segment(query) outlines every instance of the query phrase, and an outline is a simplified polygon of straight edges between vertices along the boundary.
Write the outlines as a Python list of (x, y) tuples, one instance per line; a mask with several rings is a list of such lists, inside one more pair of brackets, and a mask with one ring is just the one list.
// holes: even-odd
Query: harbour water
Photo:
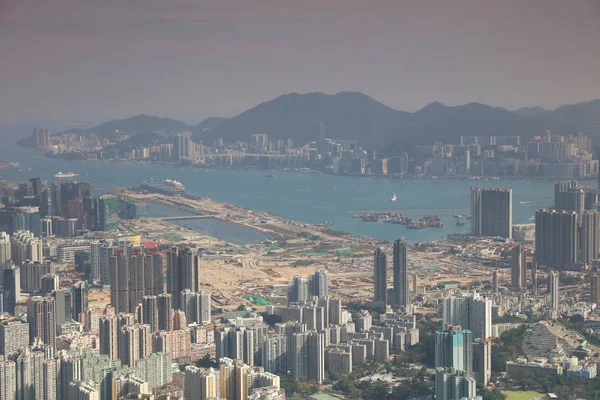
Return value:
[[(137, 186), (146, 179), (162, 180), (168, 178), (174, 178), (182, 182), (190, 193), (252, 209), (269, 212), (288, 218), (313, 223), (332, 222), (331, 228), (384, 240), (392, 240), (402, 235), (410, 242), (438, 239), (450, 233), (467, 233), (470, 229), (469, 220), (465, 220), (464, 226), (456, 226), (453, 209), (468, 209), (470, 204), (470, 187), (475, 186), (504, 187), (513, 189), (513, 223), (531, 223), (536, 210), (553, 205), (553, 182), (541, 180), (405, 180), (390, 178), (351, 177), (277, 171), (274, 178), (266, 178), (266, 171), (216, 170), (153, 164), (117, 164), (76, 162), (47, 158), (40, 151), (14, 146), (5, 146), (0, 149), (0, 160), (20, 162), (21, 166), (0, 171), (1, 178), (20, 182), (36, 176), (52, 181), (53, 175), (59, 171), (72, 171), (79, 175), (73, 179), (89, 181), (93, 183), (96, 196), (114, 187), (126, 187)], [(368, 222), (352, 217), (352, 212), (366, 210), (410, 210), (401, 212), (414, 219), (430, 214), (436, 214), (444, 219), (444, 226), (440, 228), (408, 229), (402, 225)], [(388, 201), (392, 193), (397, 193), (397, 202)], [(214, 234), (215, 228), (207, 228), (206, 234)], [(253, 229), (249, 235), (257, 233)]]
[[(196, 231), (234, 244), (243, 245), (261, 242), (269, 238), (269, 235), (257, 230), (233, 223), (229, 223), (217, 218), (209, 217), (200, 219), (183, 219), (171, 220), (170, 222), (176, 225)], [(197, 215), (187, 211), (167, 206), (158, 202), (148, 202), (151, 208), (152, 217), (170, 217), (175, 216), (180, 217)]]

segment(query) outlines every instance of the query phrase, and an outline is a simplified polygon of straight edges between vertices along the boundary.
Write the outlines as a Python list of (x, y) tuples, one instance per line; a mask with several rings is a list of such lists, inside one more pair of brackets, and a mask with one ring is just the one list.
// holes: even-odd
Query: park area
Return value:
[(507, 399), (505, 400), (531, 400), (535, 398), (541, 399), (545, 399), (546, 395), (538, 392), (532, 391), (502, 391), (502, 393), (507, 395)]

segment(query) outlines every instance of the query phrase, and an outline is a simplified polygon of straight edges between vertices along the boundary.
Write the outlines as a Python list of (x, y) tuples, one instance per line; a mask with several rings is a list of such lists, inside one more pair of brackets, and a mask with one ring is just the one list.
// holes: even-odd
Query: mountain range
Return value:
[[(209, 118), (194, 127), (175, 120), (144, 115), (108, 122), (87, 130), (71, 130), (67, 133), (86, 133), (93, 132), (101, 136), (114, 136), (115, 132), (142, 133), (156, 141), (157, 137), (146, 133), (153, 132), (168, 136), (180, 131), (192, 131), (194, 141), (209, 144), (221, 136), (226, 142), (250, 141), (253, 133), (266, 133), (272, 141), (292, 139), (296, 145), (303, 145), (318, 138), (317, 122), (325, 122), (327, 137), (334, 139), (355, 140), (367, 149), (390, 153), (409, 149), (418, 144), (430, 144), (437, 140), (446, 143), (459, 143), (460, 136), (520, 135), (525, 140), (537, 135), (542, 135), (548, 129), (557, 134), (572, 134), (580, 132), (591, 135), (600, 135), (600, 100), (562, 106), (554, 110), (546, 110), (539, 107), (527, 107), (512, 111), (479, 103), (473, 103), (457, 106), (447, 106), (438, 102), (434, 102), (413, 113), (396, 110), (364, 94), (356, 92), (342, 92), (332, 95), (317, 92), (304, 94), (290, 93), (260, 104), (232, 118)], [(133, 143), (143, 142), (143, 137), (138, 137)]]
[(86, 129), (71, 129), (64, 132), (65, 133), (83, 134), (92, 132), (101, 137), (107, 137), (116, 136), (120, 133), (162, 132), (169, 134), (188, 130), (192, 129), (189, 125), (169, 118), (163, 118), (141, 114), (126, 119), (122, 119), (106, 122), (92, 128)]

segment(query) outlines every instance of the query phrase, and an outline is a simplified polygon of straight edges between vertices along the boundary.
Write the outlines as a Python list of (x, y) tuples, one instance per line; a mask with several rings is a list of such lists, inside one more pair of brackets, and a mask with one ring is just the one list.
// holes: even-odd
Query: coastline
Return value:
[[(248, 229), (266, 236), (263, 241), (272, 240), (278, 240), (283, 241), (287, 240), (298, 239), (298, 234), (303, 233), (322, 238), (322, 240), (338, 240), (350, 237), (359, 237), (348, 232), (331, 230), (329, 226), (325, 226), (318, 224), (308, 223), (287, 218), (264, 211), (258, 211), (228, 203), (217, 201), (207, 198), (194, 198), (170, 196), (156, 193), (140, 193), (133, 188), (118, 188), (113, 192), (144, 202), (156, 202), (166, 207), (171, 208), (195, 215), (169, 216), (156, 217), (152, 216), (142, 219), (151, 222), (158, 222), (176, 227), (197, 231), (192, 228), (177, 224), (174, 220), (186, 221), (206, 218), (218, 220), (223, 223)], [(198, 232), (204, 235), (234, 245), (238, 244), (201, 232)], [(371, 240), (376, 240), (365, 235), (362, 239)]]
[[(88, 163), (93, 164), (98, 163), (105, 164), (128, 165), (142, 164), (153, 165), (167, 165), (176, 167), (208, 170), (233, 171), (253, 171), (276, 172), (288, 172), (295, 173), (327, 175), (343, 177), (353, 177), (377, 179), (416, 180), (437, 180), (460, 181), (556, 181), (574, 179), (580, 181), (597, 181), (598, 177), (594, 176), (565, 178), (561, 177), (510, 176), (482, 176), (478, 175), (470, 176), (420, 176), (392, 174), (380, 175), (373, 175), (345, 173), (336, 173), (306, 169), (265, 169), (256, 167), (254, 168), (220, 168), (210, 165), (204, 165), (159, 161), (146, 160), (128, 161), (119, 159), (103, 160), (70, 159), (65, 157), (51, 156), (44, 152), (44, 157), (59, 159), (64, 161)], [(18, 144), (17, 146), (40, 150), (34, 147)]]

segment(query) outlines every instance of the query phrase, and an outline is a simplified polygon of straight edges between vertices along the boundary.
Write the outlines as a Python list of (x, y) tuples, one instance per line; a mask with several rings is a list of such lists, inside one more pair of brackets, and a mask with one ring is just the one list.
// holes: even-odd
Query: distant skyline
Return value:
[(58, 0), (52, 2), (5, 0), (0, 2), (0, 52), (2, 56), (0, 88), (0, 123), (33, 120), (89, 121), (97, 123), (142, 113), (170, 117), (193, 125), (208, 116), (231, 116), (285, 93), (360, 91), (396, 109), (414, 111), (435, 100), (450, 105), (478, 102), (513, 109), (529, 105), (552, 109), (560, 105), (600, 98), (600, 0), (530, 0), (521, 2), (482, 0), (431, 1), (353, 0), (259, 0), (255, 1), (139, 0), (122, 1)]

